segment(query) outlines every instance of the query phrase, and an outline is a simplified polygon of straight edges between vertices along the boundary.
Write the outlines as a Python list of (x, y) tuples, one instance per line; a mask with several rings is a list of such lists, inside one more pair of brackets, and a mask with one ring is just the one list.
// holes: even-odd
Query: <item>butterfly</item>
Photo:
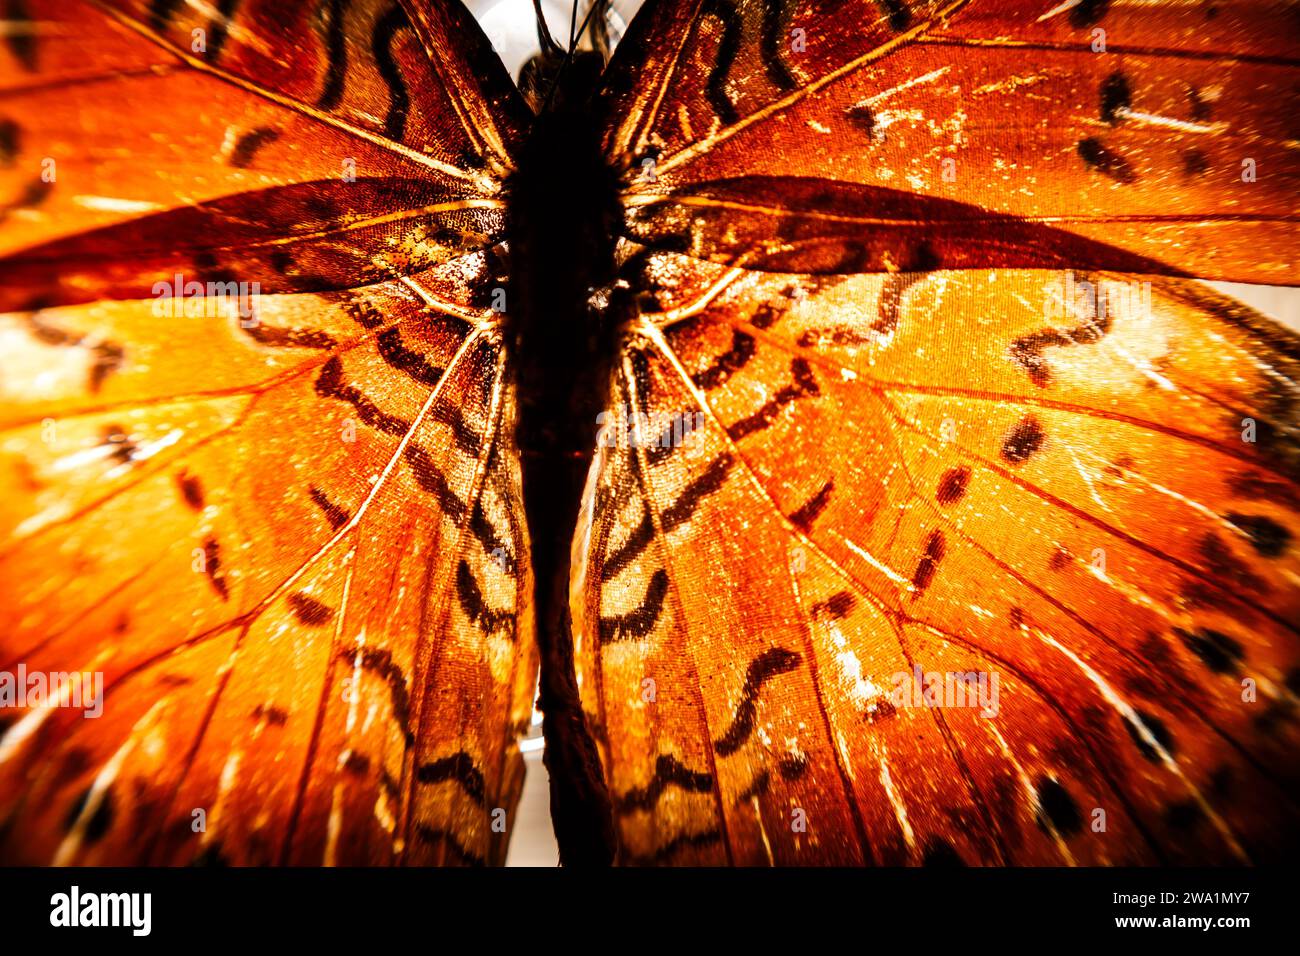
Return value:
[(1276, 0), (1138, 4), (1097, 0), (649, 0), (609, 57), (583, 21), (530, 64), (517, 87), (459, 0), (18, 0), (7, 5), (0, 56), (0, 616), (0, 859), (57, 864), (483, 864), (503, 861), (524, 774), (519, 745), (536, 703), (543, 715), (555, 832), (564, 864), (1231, 864), (1279, 859), (1295, 844), (1300, 595), (1300, 338), (1198, 280), (1295, 285), (1298, 103), (1296, 6)]

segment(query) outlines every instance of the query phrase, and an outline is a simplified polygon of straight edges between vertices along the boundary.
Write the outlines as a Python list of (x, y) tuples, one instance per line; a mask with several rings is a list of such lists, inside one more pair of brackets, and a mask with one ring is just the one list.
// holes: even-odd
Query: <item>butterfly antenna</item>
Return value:
[[(562, 63), (552, 79), (549, 91), (546, 97), (544, 108), (549, 108), (556, 90), (573, 57), (582, 36), (586, 31), (593, 15), (602, 4), (600, 0), (596, 0), (588, 10), (571, 43)], [(536, 4), (540, 0), (534, 0)]]
[(558, 56), (564, 49), (558, 44), (550, 32), (549, 27), (545, 19), (540, 0), (532, 0), (535, 13), (537, 33), (541, 50), (545, 56)]

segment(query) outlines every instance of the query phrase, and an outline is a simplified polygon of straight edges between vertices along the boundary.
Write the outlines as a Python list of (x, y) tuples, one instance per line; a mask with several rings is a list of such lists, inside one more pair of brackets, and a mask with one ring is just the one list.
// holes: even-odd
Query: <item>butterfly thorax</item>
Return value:
[(546, 729), (557, 829), (569, 826), (590, 832), (560, 837), (560, 846), (581, 847), (583, 858), (595, 863), (608, 855), (608, 808), (595, 751), (583, 723), (572, 672), (568, 612), (569, 548), (597, 430), (597, 415), (604, 405), (615, 322), (590, 303), (592, 293), (614, 280), (614, 238), (621, 218), (616, 175), (603, 159), (596, 116), (582, 105), (588, 98), (577, 81), (562, 81), (548, 109), (537, 116), (509, 184), (509, 237), (511, 280), (508, 296), (509, 320), (515, 336), (519, 402), (518, 440), (522, 455), (525, 505), (534, 548), (539, 639), (543, 660), (540, 704), (548, 724)]

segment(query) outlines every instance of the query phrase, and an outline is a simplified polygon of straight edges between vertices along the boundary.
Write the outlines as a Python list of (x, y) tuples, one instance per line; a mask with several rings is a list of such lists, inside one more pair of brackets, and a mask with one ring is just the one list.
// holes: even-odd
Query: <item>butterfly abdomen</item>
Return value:
[(616, 178), (600, 151), (599, 128), (589, 112), (568, 108), (565, 94), (558, 109), (538, 115), (509, 184), (510, 287), (507, 298), (508, 320), (514, 335), (519, 401), (518, 439), (523, 458), (523, 489), (534, 554), (539, 645), (542, 659), (541, 700), (558, 840), (565, 863), (609, 863), (612, 841), (609, 806), (596, 752), (582, 717), (573, 669), (568, 614), (569, 548), (607, 386), (609, 362), (614, 350), (612, 323), (588, 303), (592, 292), (613, 280), (615, 231), (621, 217)]

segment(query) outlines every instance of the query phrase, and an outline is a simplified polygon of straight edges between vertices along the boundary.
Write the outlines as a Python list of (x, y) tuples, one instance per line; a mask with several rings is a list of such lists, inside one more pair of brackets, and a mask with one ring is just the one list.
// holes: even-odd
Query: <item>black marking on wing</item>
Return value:
[(297, 592), (289, 595), (288, 602), (296, 618), (301, 622), (310, 626), (321, 626), (333, 618), (334, 610), (327, 605), (302, 592)]
[(1219, 674), (1235, 673), (1245, 656), (1243, 646), (1234, 639), (1216, 630), (1204, 628), (1193, 631), (1175, 628), (1175, 633), (1192, 652), (1213, 672)]
[(272, 726), (282, 727), (287, 724), (289, 716), (288, 712), (277, 705), (266, 703), (260, 703), (255, 707), (250, 716), (254, 721), (263, 721)]
[(259, 322), (255, 325), (245, 326), (241, 323), (241, 329), (251, 338), (260, 344), (275, 347), (292, 347), (325, 350), (334, 349), (336, 342), (332, 336), (322, 331), (310, 329), (287, 328), (271, 326)]
[(1074, 27), (1084, 27), (1097, 23), (1105, 16), (1110, 0), (1080, 0), (1082, 1), (1070, 10), (1069, 21)]
[(699, 425), (702, 417), (683, 412), (678, 414), (665, 426), (664, 430), (647, 445), (645, 451), (647, 462), (651, 464), (657, 464), (667, 459), (676, 449), (685, 445), (688, 437), (694, 432)]
[(79, 347), (89, 350), (92, 358), (88, 376), (88, 389), (93, 394), (98, 394), (108, 375), (122, 366), (125, 354), (124, 348), (115, 342), (69, 332), (52, 324), (34, 311), (26, 317), (27, 324), (36, 340), (47, 345), (65, 347)]
[(423, 355), (406, 347), (402, 340), (400, 329), (395, 326), (379, 334), (376, 340), (379, 354), (387, 364), (419, 383), (431, 387), (436, 386), (443, 375), (444, 369), (430, 364)]
[(224, 601), (229, 601), (229, 591), (225, 576), (221, 568), (219, 542), (213, 537), (208, 537), (204, 543), (204, 570), (214, 589)]
[(201, 482), (198, 477), (183, 470), (175, 474), (176, 482), (183, 501), (191, 508), (196, 511), (202, 511), (205, 506), (205, 500)]
[(1045, 432), (1040, 422), (1033, 415), (1025, 415), (1004, 439), (1000, 451), (1002, 458), (1013, 465), (1025, 462), (1040, 449), (1045, 438)]
[(1105, 147), (1097, 138), (1091, 137), (1079, 141), (1077, 147), (1078, 154), (1087, 166), (1123, 184), (1130, 184), (1136, 181), (1138, 177), (1131, 164), (1122, 156)]
[(347, 523), (350, 517), (349, 513), (343, 508), (330, 501), (323, 491), (313, 485), (308, 491), (314, 503), (320, 508), (331, 527), (337, 530)]
[(785, 406), (804, 396), (815, 396), (821, 393), (810, 364), (804, 358), (794, 358), (791, 363), (791, 368), (794, 379), (794, 383), (780, 389), (774, 397), (755, 413), (730, 425), (726, 431), (733, 441), (738, 441), (751, 434), (768, 428)]
[(694, 771), (685, 766), (670, 754), (661, 754), (656, 758), (655, 771), (649, 784), (642, 788), (633, 788), (620, 797), (615, 798), (615, 810), (620, 815), (626, 815), (637, 810), (651, 810), (668, 787), (676, 786), (688, 792), (707, 793), (713, 788), (713, 777), (711, 773)]
[(758, 695), (766, 682), (776, 676), (794, 670), (801, 662), (801, 654), (782, 648), (771, 648), (758, 656), (748, 667), (745, 682), (733, 721), (724, 735), (714, 742), (718, 755), (725, 757), (737, 752), (748, 739), (752, 732), (757, 711), (756, 704)]
[(708, 0), (707, 6), (701, 11), (701, 17), (713, 17), (721, 24), (722, 30), (714, 65), (707, 77), (706, 87), (708, 100), (719, 117), (727, 126), (739, 120), (739, 115), (726, 90), (726, 81), (740, 49), (742, 26), (739, 14), (732, 0)]
[[(1173, 738), (1165, 724), (1157, 718), (1143, 711), (1136, 711), (1136, 717), (1164, 751), (1172, 756), (1175, 752)], [(1161, 763), (1163, 759), (1157, 749), (1143, 735), (1142, 730), (1137, 723), (1126, 716), (1124, 720), (1125, 727), (1144, 759), (1154, 763)]]
[(785, 25), (788, 16), (787, 2), (783, 0), (770, 0), (763, 8), (762, 30), (760, 40), (760, 58), (772, 83), (780, 89), (787, 92), (797, 88), (798, 83), (783, 60), (784, 46), (783, 42)]
[(960, 500), (964, 495), (967, 489), (971, 475), (971, 469), (966, 466), (959, 466), (948, 469), (940, 479), (936, 492), (936, 500), (943, 505), (952, 504)]
[(719, 455), (709, 464), (704, 473), (690, 482), (675, 502), (662, 512), (661, 522), (664, 532), (669, 531), (689, 519), (702, 500), (718, 490), (724, 483), (734, 460), (730, 453), (724, 452)]
[[(332, 356), (322, 367), (315, 384), (315, 391), (322, 396), (341, 400), (354, 406), (363, 422), (389, 434), (403, 436), (411, 429), (411, 423), (397, 416), (384, 413), (356, 387), (344, 383), (342, 363), (338, 356)], [(414, 446), (410, 443), (407, 447), (408, 454)]]
[(639, 640), (649, 634), (662, 612), (669, 585), (667, 572), (661, 568), (655, 571), (647, 587), (645, 599), (638, 606), (628, 613), (611, 617), (599, 617), (599, 637), (601, 644), (625, 640)]
[(740, 330), (735, 330), (729, 350), (717, 356), (708, 368), (691, 376), (694, 383), (700, 388), (706, 391), (714, 389), (726, 382), (733, 374), (745, 366), (755, 353), (756, 343), (754, 337)]
[[(1113, 318), (1109, 309), (1098, 310), (1094, 307), (1092, 316), (1071, 329), (1047, 328), (1019, 337), (1012, 342), (1011, 353), (1013, 360), (1025, 370), (1036, 386), (1045, 387), (1052, 382), (1052, 373), (1043, 353), (1046, 348), (1094, 344), (1109, 332), (1113, 323)], [(1100, 288), (1093, 284), (1097, 291), (1097, 299), (1100, 300)], [(1066, 302), (1067, 309), (1072, 304)]]
[(450, 831), (442, 828), (435, 828), (425, 824), (419, 824), (416, 828), (416, 834), (420, 841), (429, 845), (446, 844), (462, 859), (470, 866), (479, 867), (485, 867), (487, 863), (486, 859), (480, 854), (464, 847)]
[(928, 867), (940, 867), (965, 866), (965, 862), (947, 840), (936, 837), (928, 840), (923, 856), (922, 865)]
[(213, 18), (209, 24), (207, 50), (213, 61), (218, 59), (228, 37), (228, 24), (234, 20), (238, 6), (241, 0), (219, 0), (217, 7), (217, 16)]
[(1052, 829), (1064, 836), (1068, 836), (1080, 830), (1082, 826), (1082, 816), (1076, 803), (1064, 786), (1052, 778), (1041, 776), (1036, 787), (1036, 799), (1040, 809), (1039, 822), (1046, 830), (1045, 822), (1050, 821)]
[(164, 32), (168, 26), (178, 7), (182, 4), (183, 0), (151, 0), (149, 22), (152, 29), (156, 32)]
[(400, 666), (395, 663), (389, 650), (376, 647), (366, 647), (359, 650), (344, 648), (339, 655), (341, 661), (352, 667), (359, 666), (364, 671), (374, 674), (382, 679), (388, 685), (394, 719), (403, 730), (408, 744), (412, 742), (413, 736), (408, 728), (410, 703), (408, 689), (405, 676)]
[(939, 267), (939, 258), (927, 243), (920, 243), (915, 250), (916, 263), (912, 271), (888, 275), (883, 285), (879, 301), (877, 318), (870, 329), (883, 335), (892, 334), (898, 327), (901, 316), (901, 306), (903, 294), (914, 285), (926, 278), (929, 272), (933, 271)]
[(21, 128), (16, 121), (3, 117), (0, 121), (0, 166), (7, 167), (12, 167), (20, 150)]
[(807, 771), (809, 764), (808, 756), (804, 754), (788, 754), (778, 759), (778, 771), (784, 780), (799, 780)]
[(806, 531), (810, 529), (814, 521), (824, 510), (828, 503), (833, 487), (833, 481), (827, 481), (820, 490), (790, 516), (790, 520), (797, 526)]
[(601, 567), (600, 576), (602, 582), (609, 581), (636, 558), (650, 543), (654, 537), (654, 527), (650, 514), (644, 511), (642, 519), (624, 543), (606, 555)]
[(484, 776), (468, 753), (462, 750), (452, 755), (421, 765), (416, 772), (416, 780), (423, 785), (453, 780), (459, 783), (466, 793), (479, 805), (486, 805)]
[(510, 611), (491, 609), (487, 604), (478, 583), (466, 561), (462, 559), (457, 567), (457, 594), (462, 609), (471, 622), (478, 625), (489, 637), (498, 630), (504, 629), (507, 636), (513, 641), (516, 636), (511, 626), (516, 616)]
[(912, 18), (910, 10), (901, 0), (877, 0), (877, 3), (887, 15), (890, 27), (896, 32), (900, 32), (906, 29), (910, 25)]
[(512, 575), (516, 572), (516, 556), (506, 540), (498, 534), (496, 529), (489, 521), (480, 501), (475, 505), (470, 518), (470, 528), (488, 555), (493, 558), (504, 573)]
[(852, 611), (856, 604), (856, 600), (849, 591), (838, 591), (826, 599), (815, 603), (812, 608), (812, 616), (819, 619), (841, 619), (847, 616)]
[(664, 864), (683, 848), (700, 848), (713, 845), (722, 841), (722, 833), (715, 828), (697, 833), (682, 833), (657, 848), (653, 853), (645, 855), (629, 855), (628, 864), (634, 866), (656, 866)]
[(101, 431), (101, 446), (110, 446), (114, 449), (111, 453), (112, 459), (121, 464), (128, 464), (134, 460), (138, 446), (132, 438), (119, 424), (107, 424)]
[(259, 127), (243, 133), (237, 140), (228, 160), (230, 166), (236, 168), (248, 168), (252, 163), (256, 152), (262, 147), (279, 139), (280, 131), (274, 127)]
[(1245, 515), (1231, 511), (1225, 517), (1245, 535), (1257, 553), (1264, 557), (1275, 558), (1281, 556), (1286, 550), (1292, 538), (1290, 530), (1267, 516), (1257, 515)]
[[(107, 789), (101, 794), (97, 807), (87, 821), (83, 833), (83, 839), (86, 844), (93, 844), (103, 837), (112, 825), (114, 817), (114, 806), (111, 789)], [(93, 789), (93, 784), (87, 786), (79, 795), (70, 808), (64, 820), (64, 828), (69, 831), (73, 829), (86, 808)]]
[(1127, 77), (1122, 71), (1116, 71), (1107, 77), (1100, 86), (1100, 119), (1111, 125), (1117, 124), (1131, 106), (1131, 91)]
[(407, 444), (403, 456), (412, 469), (418, 485), (425, 491), (433, 495), (442, 511), (458, 524), (464, 519), (468, 507), (451, 488), (442, 472), (433, 462), (432, 458), (426, 450), (413, 442)]
[(36, 34), (30, 30), (33, 22), (25, 0), (8, 0), (5, 6), (4, 18), (10, 22), (12, 28), (6, 32), (5, 40), (15, 58), (29, 72), (36, 72)]
[(344, 12), (348, 0), (327, 0), (317, 9), (328, 10), (326, 44), (327, 69), (321, 92), (316, 105), (322, 110), (333, 111), (341, 101), (344, 90), (347, 67), (347, 49)]
[(411, 28), (403, 8), (396, 4), (376, 22), (372, 40), (372, 52), (379, 72), (389, 90), (390, 102), (385, 124), (384, 135), (400, 143), (403, 139), (410, 103), (408, 91), (400, 70), (392, 55), (391, 45), (396, 34), (401, 30)]
[(764, 769), (755, 777), (751, 783), (735, 800), (736, 805), (748, 802), (757, 797), (764, 795), (770, 790), (771, 778), (770, 770)]
[(463, 413), (459, 407), (449, 402), (439, 402), (430, 412), (430, 417), (434, 420), (450, 426), (453, 438), (458, 448), (468, 454), (477, 458), (481, 453), (484, 440), (466, 421)]
[(913, 576), (912, 583), (918, 593), (923, 592), (930, 584), (937, 570), (938, 565), (946, 550), (945, 540), (941, 531), (935, 529), (927, 537), (924, 544), (923, 552)]

